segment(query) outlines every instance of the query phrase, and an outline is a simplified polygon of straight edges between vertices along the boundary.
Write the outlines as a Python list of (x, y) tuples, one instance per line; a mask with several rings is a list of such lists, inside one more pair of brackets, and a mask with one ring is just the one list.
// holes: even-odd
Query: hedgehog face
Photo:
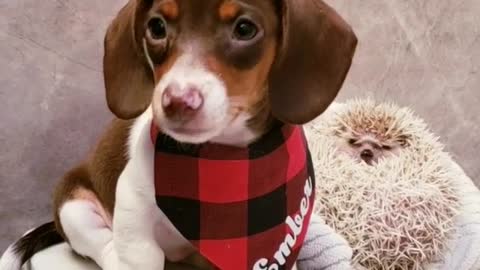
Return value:
[(357, 133), (340, 139), (339, 151), (346, 153), (356, 160), (360, 162), (364, 162), (369, 165), (373, 165), (377, 163), (382, 159), (393, 155), (398, 154), (402, 147), (402, 145), (400, 142), (393, 140), (385, 140), (371, 133)]
[(347, 154), (359, 162), (364, 162), (369, 165), (374, 165), (383, 159), (393, 155), (398, 155), (402, 149), (409, 147), (412, 139), (412, 133), (415, 129), (415, 125), (411, 125), (413, 116), (411, 112), (406, 108), (400, 108), (392, 104), (384, 103), (377, 103), (372, 100), (368, 99), (366, 100), (355, 100), (350, 102), (337, 110), (329, 123), (330, 127), (328, 129), (337, 140), (337, 147), (339, 151)]

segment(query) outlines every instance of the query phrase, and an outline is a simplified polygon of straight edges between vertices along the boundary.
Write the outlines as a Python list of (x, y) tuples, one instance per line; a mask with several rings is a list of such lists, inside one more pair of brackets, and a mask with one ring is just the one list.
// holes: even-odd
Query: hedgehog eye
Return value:
[(384, 145), (383, 144), (382, 149), (388, 151), (392, 150), (392, 147), (388, 145)]
[(358, 140), (353, 139), (349, 139), (348, 142), (349, 144), (353, 146), (357, 146), (357, 143), (356, 145), (357, 141)]
[(408, 143), (407, 144), (407, 139), (402, 137), (403, 138), (398, 139), (397, 141), (400, 146), (405, 147), (406, 147)]

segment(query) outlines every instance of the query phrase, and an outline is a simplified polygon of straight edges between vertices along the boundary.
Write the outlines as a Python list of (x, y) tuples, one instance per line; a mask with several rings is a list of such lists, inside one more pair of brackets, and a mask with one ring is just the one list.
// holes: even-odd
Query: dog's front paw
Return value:
[(103, 265), (101, 265), (102, 269), (105, 270), (118, 270), (119, 268), (119, 258), (115, 250), (115, 247), (113, 241), (110, 241), (105, 247), (102, 253), (102, 259)]
[[(133, 242), (115, 246), (115, 251), (111, 257), (113, 261), (111, 265), (117, 267), (114, 270), (161, 270), (165, 269), (165, 255), (162, 249), (157, 245), (153, 241), (152, 243), (146, 242)], [(115, 253), (118, 255), (115, 263)]]

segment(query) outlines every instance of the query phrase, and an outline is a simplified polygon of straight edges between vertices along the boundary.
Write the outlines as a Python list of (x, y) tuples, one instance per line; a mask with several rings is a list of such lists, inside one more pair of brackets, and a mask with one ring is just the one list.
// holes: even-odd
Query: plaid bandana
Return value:
[(315, 179), (310, 155), (302, 127), (286, 125), (276, 127), (257, 142), (244, 148), (208, 143), (196, 146), (181, 144), (161, 133), (152, 125), (152, 139), (155, 144), (155, 183), (157, 204), (184, 237), (190, 241), (202, 255), (220, 269), (230, 270), (257, 269), (291, 269), (295, 263), (300, 249), (303, 243), (313, 208)]

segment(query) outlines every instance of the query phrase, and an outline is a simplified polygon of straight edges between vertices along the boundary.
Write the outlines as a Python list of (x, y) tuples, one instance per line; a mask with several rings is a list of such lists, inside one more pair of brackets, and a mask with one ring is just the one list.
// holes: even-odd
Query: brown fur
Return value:
[(61, 234), (64, 239), (68, 241), (68, 239), (65, 234), (61, 225), (59, 217), (59, 211), (61, 206), (66, 202), (70, 200), (74, 199), (75, 191), (81, 189), (85, 189), (93, 191), (93, 186), (90, 180), (90, 176), (86, 166), (83, 164), (71, 170), (63, 177), (62, 181), (58, 184), (56, 188), (53, 196), (54, 214), (54, 218), (57, 230)]
[(93, 151), (88, 163), (88, 168), (93, 186), (98, 195), (100, 200), (104, 205), (109, 213), (113, 215), (115, 196), (116, 184), (120, 174), (123, 170), (127, 162), (127, 142), (130, 128), (134, 120), (123, 120), (115, 119), (111, 123)]
[(163, 62), (164, 63), (159, 64), (155, 66), (155, 82), (157, 82), (162, 78), (164, 74), (168, 72), (171, 67), (173, 66), (180, 55), (175, 49), (174, 49), (170, 54), (168, 57), (167, 56)]
[(300, 124), (307, 123), (325, 111), (335, 98), (342, 86), (351, 65), (357, 43), (357, 39), (351, 28), (329, 5), (319, 0), (283, 0), (282, 4), (283, 14), (283, 23), (282, 40), (280, 46), (280, 52), (277, 57), (278, 61), (273, 67), (270, 73), (269, 98), (273, 114), (279, 119), (285, 122)]
[(245, 70), (240, 70), (224, 64), (213, 57), (207, 58), (207, 66), (211, 71), (221, 75), (222, 80), (225, 82), (229, 97), (233, 98), (238, 97), (247, 97), (242, 106), (235, 108), (237, 113), (245, 111), (254, 116), (250, 122), (252, 128), (260, 133), (265, 132), (269, 125), (269, 119), (271, 115), (267, 102), (266, 103), (268, 84), (267, 79), (269, 71), (274, 60), (276, 51), (276, 40), (272, 38), (269, 42), (266, 50), (258, 64), (251, 69)]
[(98, 199), (105, 209), (107, 215), (113, 216), (115, 197), (116, 184), (119, 176), (127, 162), (127, 150), (126, 145), (132, 120), (123, 120), (115, 119), (111, 123), (93, 151), (90, 155), (89, 159), (66, 174), (58, 185), (54, 193), (54, 201), (55, 219), (58, 229), (66, 239), (59, 221), (58, 212), (63, 204), (68, 200), (84, 198), (85, 191), (89, 191), (96, 195)]
[(154, 86), (153, 74), (142, 51), (142, 41), (144, 33), (144, 21), (148, 10), (143, 1), (130, 0), (120, 11), (109, 27), (105, 36), (104, 68), (104, 79), (108, 106), (120, 119), (131, 119), (142, 113), (149, 105), (151, 98), (151, 91)]
[(179, 10), (178, 5), (175, 0), (168, 0), (161, 3), (159, 9), (160, 13), (166, 18), (171, 20), (175, 20), (178, 18), (179, 14)]
[(218, 11), (219, 18), (223, 21), (226, 22), (230, 21), (236, 18), (238, 13), (240, 12), (240, 7), (238, 4), (231, 0), (225, 0), (221, 5)]

